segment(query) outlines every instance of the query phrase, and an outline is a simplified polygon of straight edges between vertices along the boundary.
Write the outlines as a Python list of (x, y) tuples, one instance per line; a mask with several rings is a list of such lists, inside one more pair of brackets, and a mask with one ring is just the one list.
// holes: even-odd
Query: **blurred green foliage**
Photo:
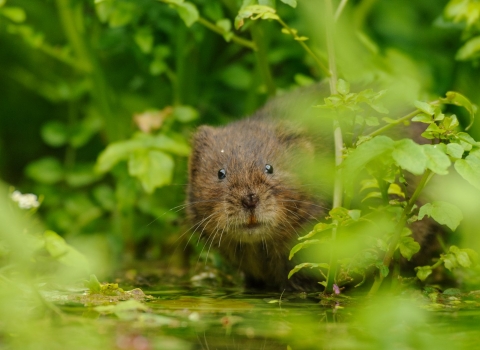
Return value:
[[(52, 348), (51, 338), (57, 338), (59, 348), (110, 348), (112, 341), (98, 335), (98, 326), (82, 321), (83, 327), (65, 321), (60, 329), (49, 326), (66, 315), (38, 292), (95, 274), (108, 275), (113, 267), (137, 258), (158, 259), (170, 255), (173, 242), (185, 229), (183, 210), (189, 135), (199, 123), (220, 124), (250, 114), (270, 97), (324, 79), (327, 62), (322, 1), (268, 0), (92, 0), (0, 0), (0, 180), (22, 191), (37, 194), (40, 199), (22, 196), (23, 210), (8, 198), (16, 195), (0, 184), (0, 348), (8, 336), (9, 348)], [(340, 75), (352, 83), (391, 82), (394, 97), (403, 108), (430, 108), (426, 105), (413, 105), (413, 100), (428, 100), (454, 90), (468, 96), (473, 103), (480, 104), (478, 60), (480, 49), (480, 5), (475, 0), (358, 0), (348, 2), (339, 21), (335, 41)], [(425, 315), (414, 308), (403, 308), (389, 301), (359, 315), (358, 323), (368, 341), (382, 348), (392, 347), (387, 329), (394, 327), (395, 342), (408, 341), (408, 346), (426, 347), (431, 338), (423, 331), (420, 338), (405, 320), (421, 326)], [(460, 206), (464, 219), (454, 240), (479, 251), (480, 246), (477, 231), (480, 224), (478, 191), (453, 177), (438, 180), (430, 193), (439, 200), (423, 208), (422, 215), (441, 218), (445, 209), (442, 199)], [(469, 265), (468, 251), (452, 245), (441, 260), (451, 267)], [(265, 5), (277, 9), (278, 18), (264, 13), (264, 21), (245, 20), (255, 14), (244, 11), (247, 5)], [(475, 153), (459, 163), (471, 183), (479, 183), (470, 170), (479, 154)], [(159, 338), (157, 348), (190, 348), (175, 338)], [(456, 113), (461, 127), (470, 125), (470, 113), (452, 105), (446, 111)], [(466, 287), (479, 286), (478, 274), (463, 271), (461, 276)], [(417, 248), (405, 233), (401, 253), (409, 257)], [(449, 144), (448, 155), (460, 159), (466, 150)], [(358, 220), (359, 211), (340, 213), (345, 220)], [(476, 140), (480, 139), (480, 123), (475, 123), (469, 131)], [(419, 274), (426, 277), (432, 272), (430, 265), (420, 268)], [(378, 125), (378, 118), (364, 118), (368, 126)], [(95, 277), (87, 284), (91, 289), (100, 288)], [(444, 224), (458, 226), (458, 214)], [(329, 224), (319, 225), (316, 234), (330, 228)], [(171, 322), (158, 315), (157, 324)], [(132, 309), (145, 309), (141, 304), (133, 304)], [(314, 55), (305, 50), (306, 42)], [(335, 339), (342, 342), (343, 333)]]
[[(54, 1), (9, 0), (0, 2), (0, 97), (0, 172), (2, 180), (26, 192), (36, 193), (44, 198), (38, 213), (47, 227), (70, 241), (80, 241), (86, 236), (103, 243), (115, 260), (127, 261), (135, 257), (160, 258), (174, 238), (182, 234), (183, 211), (178, 206), (183, 203), (189, 135), (199, 123), (219, 124), (250, 114), (270, 96), (325, 78), (322, 65), (327, 66), (321, 2), (227, 0), (163, 1), (142, 0)], [(449, 90), (460, 91), (477, 103), (480, 97), (476, 84), (478, 76), (475, 45), (478, 26), (474, 1), (425, 1), (410, 4), (400, 0), (385, 1), (366, 0), (348, 2), (340, 19), (336, 41), (339, 71), (347, 80), (367, 82), (389, 78), (409, 82), (400, 86), (403, 102), (442, 94)], [(276, 8), (278, 15), (268, 15), (273, 21), (250, 21), (246, 6), (257, 4)], [(469, 123), (468, 114), (458, 110), (460, 122), (465, 126)], [(479, 123), (472, 127), (472, 134), (479, 134)], [(305, 42), (315, 55), (304, 50)]]

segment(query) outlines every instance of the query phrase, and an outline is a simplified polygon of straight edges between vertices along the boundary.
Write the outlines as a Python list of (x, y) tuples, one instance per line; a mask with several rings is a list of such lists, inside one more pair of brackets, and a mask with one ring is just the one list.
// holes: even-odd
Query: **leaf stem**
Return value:
[(279, 17), (277, 20), (302, 47), (314, 60), (322, 73), (329, 77), (331, 76), (331, 72), (311, 49), (302, 40), (298, 40), (299, 38), (296, 32), (291, 28)]
[[(225, 31), (222, 27), (221, 27), (209, 21), (202, 17), (199, 17), (197, 21), (202, 25), (216, 33), (222, 35), (222, 36), (232, 32), (230, 32)], [(232, 41), (238, 44), (246, 47), (253, 50), (253, 51), (257, 51), (258, 49), (255, 43), (256, 42), (251, 41), (235, 35), (232, 33), (233, 34), (231, 38)]]
[(398, 119), (395, 123), (391, 123), (384, 126), (374, 131), (367, 135), (365, 136), (368, 137), (373, 137), (378, 135), (405, 121), (406, 121), (421, 113), (422, 113), (422, 111), (418, 109), (417, 109), (412, 112)]
[[(402, 231), (404, 227), (414, 205), (420, 194), (426, 185), (433, 175), (433, 172), (427, 168), (417, 188), (405, 207), (397, 224), (394, 231), (395, 232), (390, 243), (388, 251), (385, 254), (383, 261), (383, 265), (388, 268), (390, 265), (400, 239)], [(369, 293), (369, 296), (373, 296), (379, 289), (385, 277), (382, 274), (378, 273), (375, 278), (374, 284), (372, 286)]]

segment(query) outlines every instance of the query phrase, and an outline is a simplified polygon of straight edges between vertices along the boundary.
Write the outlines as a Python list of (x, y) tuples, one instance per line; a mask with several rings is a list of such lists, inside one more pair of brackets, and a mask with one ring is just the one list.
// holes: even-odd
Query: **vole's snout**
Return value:
[(244, 208), (250, 210), (255, 209), (259, 201), (259, 199), (257, 195), (253, 193), (251, 193), (244, 196), (241, 201)]

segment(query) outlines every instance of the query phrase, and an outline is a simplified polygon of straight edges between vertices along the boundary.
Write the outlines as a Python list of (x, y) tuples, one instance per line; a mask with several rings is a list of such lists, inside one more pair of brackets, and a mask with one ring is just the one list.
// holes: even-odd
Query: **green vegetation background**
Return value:
[[(91, 246), (108, 253), (103, 266), (110, 267), (139, 258), (157, 260), (167, 256), (174, 241), (185, 229), (183, 210), (177, 209), (184, 201), (189, 137), (198, 124), (221, 124), (247, 115), (263, 104), (269, 95), (278, 94), (324, 78), (313, 61), (291, 36), (282, 34), (278, 23), (265, 21), (250, 22), (238, 31), (233, 29), (233, 20), (242, 4), (255, 2), (235, 0), (192, 0), (202, 19), (188, 26), (188, 15), (164, 2), (149, 0), (58, 0), (54, 1), (2, 0), (0, 5), (0, 179), (20, 191), (38, 194), (43, 201), (38, 212), (44, 226), (64, 237), (88, 255)], [(365, 82), (374, 81), (379, 72), (410, 78), (420, 86), (418, 99), (441, 95), (450, 90), (460, 91), (478, 105), (480, 98), (476, 46), (462, 56), (458, 50), (478, 31), (476, 22), (467, 16), (454, 18), (444, 10), (447, 4), (471, 2), (439, 0), (408, 2), (401, 0), (349, 1), (340, 23), (346, 37), (338, 36), (335, 44), (339, 52), (339, 68), (342, 75), (342, 57), (358, 56), (357, 66), (351, 69), (344, 63), (343, 76)], [(296, 10), (282, 2), (271, 0), (259, 3), (276, 7), (282, 19), (301, 34), (311, 38), (307, 43), (322, 57), (326, 58), (323, 34), (315, 31), (322, 21), (323, 3), (300, 1)], [(476, 123), (471, 132), (479, 138), (480, 123)], [(209, 25), (221, 30), (221, 35), (209, 29)], [(467, 229), (476, 225), (475, 219), (466, 224)], [(138, 131), (142, 127), (153, 129), (146, 132)], [(250, 48), (253, 44), (260, 48), (256, 52)], [(245, 42), (233, 40), (234, 35)], [(101, 153), (111, 145), (110, 152)], [(154, 129), (157, 121), (162, 127)]]

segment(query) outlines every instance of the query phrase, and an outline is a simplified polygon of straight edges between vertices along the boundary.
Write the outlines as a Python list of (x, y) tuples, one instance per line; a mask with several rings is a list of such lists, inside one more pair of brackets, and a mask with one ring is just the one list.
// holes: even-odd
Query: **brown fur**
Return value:
[[(201, 127), (193, 137), (193, 153), (190, 160), (190, 178), (188, 190), (188, 213), (191, 221), (197, 225), (196, 230), (205, 240), (208, 247), (218, 247), (223, 256), (245, 273), (247, 281), (250, 285), (274, 288), (283, 288), (306, 289), (299, 281), (301, 274), (291, 280), (287, 280), (288, 271), (294, 266), (288, 261), (288, 254), (301, 226), (310, 220), (322, 218), (325, 213), (324, 207), (326, 203), (316, 200), (300, 182), (296, 176), (301, 165), (299, 152), (313, 157), (312, 147), (308, 140), (295, 130), (288, 127), (279, 121), (275, 122), (258, 116), (236, 122), (221, 128)], [(226, 170), (226, 178), (220, 181), (217, 174), (220, 169)], [(273, 166), (273, 173), (269, 174), (265, 172), (266, 163)], [(248, 206), (249, 198), (256, 198), (256, 204)]]

